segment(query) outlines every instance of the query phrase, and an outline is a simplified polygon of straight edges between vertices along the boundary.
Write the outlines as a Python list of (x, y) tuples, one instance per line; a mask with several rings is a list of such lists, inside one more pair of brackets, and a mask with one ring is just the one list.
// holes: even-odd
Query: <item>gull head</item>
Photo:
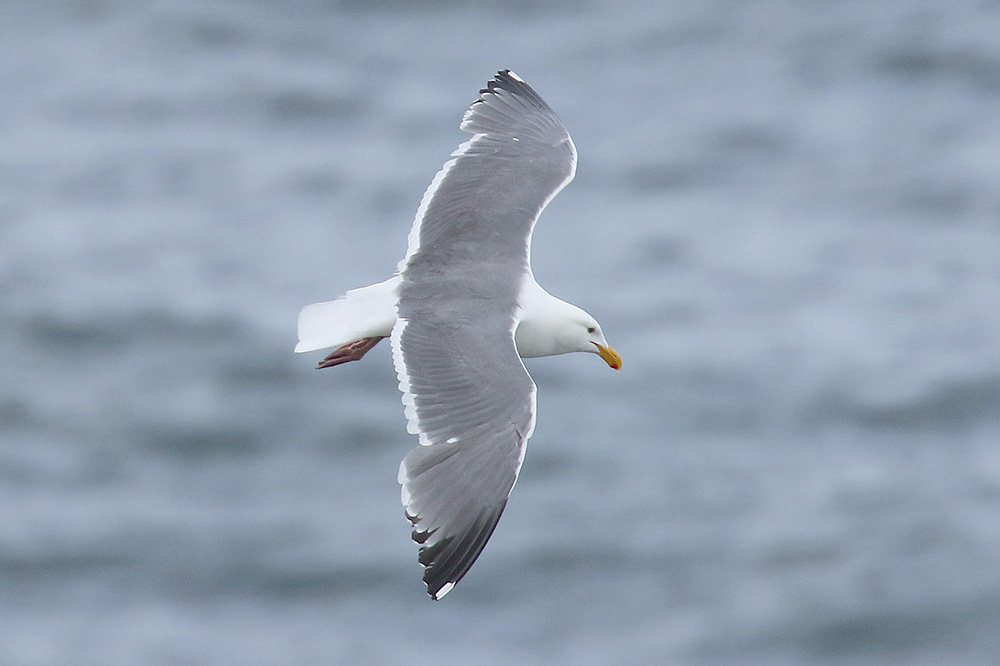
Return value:
[(597, 354), (613, 369), (619, 370), (622, 365), (622, 358), (606, 339), (600, 325), (593, 316), (577, 306), (553, 297), (539, 287), (529, 298), (523, 298), (521, 314), (515, 334), (515, 341), (519, 355), (524, 358), (547, 356), (575, 352), (585, 352)]

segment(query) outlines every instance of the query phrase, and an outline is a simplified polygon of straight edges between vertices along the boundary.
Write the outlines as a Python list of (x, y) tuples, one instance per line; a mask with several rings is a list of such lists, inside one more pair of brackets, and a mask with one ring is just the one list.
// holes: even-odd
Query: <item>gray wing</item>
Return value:
[(457, 150), (431, 183), (419, 207), (403, 264), (396, 323), (390, 339), (410, 432), (419, 435), (421, 445), (406, 456), (399, 471), (403, 503), (414, 527), (413, 539), (421, 545), (419, 556), (429, 593), (436, 599), (448, 592), (472, 566), (495, 528), (520, 469), (526, 442), (534, 427), (535, 388), (513, 345), (521, 285), (529, 278), (529, 243), (534, 222), (549, 200), (574, 176), (576, 157), (571, 138), (547, 104), (515, 74), (503, 70), (484, 89), (463, 118), (462, 128), (475, 136)]

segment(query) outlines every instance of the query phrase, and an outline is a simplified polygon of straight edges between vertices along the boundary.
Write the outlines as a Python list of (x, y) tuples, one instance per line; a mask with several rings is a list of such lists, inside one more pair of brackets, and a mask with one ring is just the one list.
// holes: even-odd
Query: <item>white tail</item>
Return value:
[(383, 282), (352, 290), (336, 300), (307, 305), (301, 311), (298, 318), (298, 343), (293, 351), (300, 353), (335, 347), (363, 338), (389, 336), (395, 322), (396, 316), (397, 289), (401, 278), (397, 275)]

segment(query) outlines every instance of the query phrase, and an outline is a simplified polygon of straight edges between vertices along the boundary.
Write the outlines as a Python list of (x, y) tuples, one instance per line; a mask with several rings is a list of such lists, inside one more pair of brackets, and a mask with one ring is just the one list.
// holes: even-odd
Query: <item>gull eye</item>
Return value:
[(592, 326), (587, 328), (587, 332), (590, 334), (594, 334), (596, 332), (596, 328)]

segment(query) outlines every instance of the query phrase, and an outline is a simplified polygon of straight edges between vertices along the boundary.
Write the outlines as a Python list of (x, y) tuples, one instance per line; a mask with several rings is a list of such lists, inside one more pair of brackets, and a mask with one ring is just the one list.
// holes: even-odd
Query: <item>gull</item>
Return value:
[(385, 337), (389, 338), (409, 433), (419, 436), (419, 445), (403, 458), (398, 474), (405, 514), (411, 524), (428, 593), (436, 601), (448, 593), (476, 561), (496, 527), (517, 478), (535, 422), (536, 388), (521, 359), (577, 352), (595, 353), (613, 369), (621, 369), (622, 357), (608, 343), (597, 320), (581, 308), (552, 296), (535, 281), (530, 264), (530, 239), (535, 222), (546, 205), (576, 174), (577, 153), (570, 135), (547, 103), (513, 71), (503, 69), (489, 82), (463, 116), (460, 128), (473, 135), (453, 152), (424, 193), (409, 234), (406, 254), (389, 280), (350, 291), (337, 300), (308, 305), (299, 313), (297, 353), (334, 348), (316, 367), (325, 368), (359, 360)]

